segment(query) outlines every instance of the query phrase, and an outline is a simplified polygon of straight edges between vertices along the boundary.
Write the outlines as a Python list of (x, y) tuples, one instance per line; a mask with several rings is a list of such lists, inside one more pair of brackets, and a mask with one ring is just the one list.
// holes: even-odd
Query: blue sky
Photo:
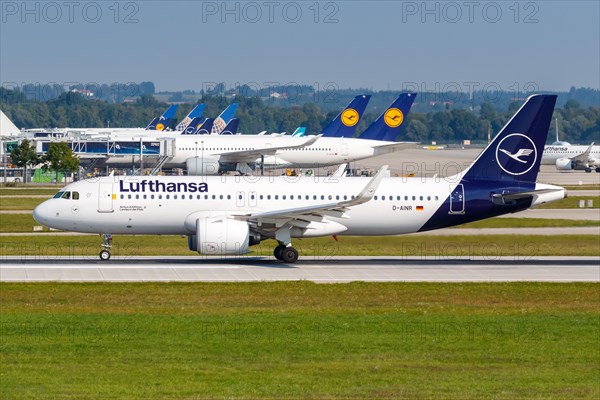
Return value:
[(570, 86), (600, 88), (600, 1), (477, 2), (335, 1), (258, 1), (254, 2), (152, 1), (106, 2), (75, 1), (68, 7), (65, 2), (3, 1), (1, 5), (0, 46), (0, 79), (3, 84), (28, 82), (97, 83), (154, 81), (158, 90), (200, 89), (214, 82), (224, 82), (231, 87), (241, 83), (255, 83), (259, 85), (296, 83), (325, 85), (331, 82), (341, 88), (403, 89), (432, 90), (496, 87), (507, 90), (528, 86), (546, 90), (568, 90)]

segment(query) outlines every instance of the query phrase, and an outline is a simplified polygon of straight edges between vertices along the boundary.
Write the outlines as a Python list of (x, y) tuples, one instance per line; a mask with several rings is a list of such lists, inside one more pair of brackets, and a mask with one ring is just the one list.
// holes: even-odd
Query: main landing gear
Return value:
[(286, 263), (294, 263), (298, 261), (299, 255), (297, 250), (291, 246), (287, 246), (283, 244), (279, 244), (274, 250), (274, 254), (275, 258)]
[(111, 234), (104, 234), (102, 235), (103, 239), (103, 245), (102, 243), (103, 250), (100, 251), (99, 256), (100, 260), (102, 261), (106, 261), (110, 259), (111, 255), (110, 250), (112, 247), (112, 239), (113, 239)]

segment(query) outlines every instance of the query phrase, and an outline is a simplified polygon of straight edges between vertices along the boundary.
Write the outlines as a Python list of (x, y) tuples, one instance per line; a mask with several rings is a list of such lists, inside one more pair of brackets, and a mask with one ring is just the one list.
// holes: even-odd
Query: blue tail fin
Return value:
[(236, 135), (240, 120), (237, 118), (233, 118), (227, 125), (220, 134), (223, 135)]
[(146, 130), (157, 130), (161, 131), (166, 130), (173, 130), (175, 123), (175, 115), (179, 104), (176, 104), (171, 106), (165, 111), (161, 117), (157, 119), (155, 118), (146, 128)]
[(227, 107), (215, 120), (213, 127), (212, 134), (218, 134), (222, 132), (226, 126), (235, 116), (235, 114), (239, 105), (238, 103), (233, 103)]
[(395, 141), (403, 125), (403, 123), (410, 110), (413, 103), (416, 97), (416, 93), (402, 93), (358, 138), (365, 139), (388, 141)]
[(189, 135), (193, 135), (199, 129), (200, 129), (206, 118), (202, 117), (196, 117), (190, 122), (182, 132), (182, 134)]
[(345, 109), (332, 121), (326, 126), (322, 133), (323, 137), (353, 137), (361, 117), (371, 97), (370, 95), (361, 95), (355, 97)]
[(215, 120), (211, 118), (207, 118), (203, 123), (196, 131), (194, 134), (197, 135), (210, 135), (212, 131), (214, 124)]
[(557, 95), (534, 95), (529, 97), (525, 103), (484, 150), (464, 174), (463, 179), (467, 180), (507, 180), (512, 181), (535, 182), (537, 177), (544, 147), (546, 142)]
[(185, 131), (185, 130), (195, 118), (197, 118), (201, 117), (203, 113), (206, 106), (203, 102), (192, 109), (189, 113), (175, 128), (176, 131)]
[(300, 127), (296, 129), (296, 130), (292, 135), (292, 137), (304, 137), (306, 132), (306, 127)]

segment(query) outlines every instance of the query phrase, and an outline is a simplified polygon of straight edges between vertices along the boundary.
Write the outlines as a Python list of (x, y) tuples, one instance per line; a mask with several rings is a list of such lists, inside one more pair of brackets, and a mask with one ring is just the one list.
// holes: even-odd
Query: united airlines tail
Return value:
[(551, 120), (556, 101), (557, 95), (534, 95), (529, 97), (525, 103), (479, 156), (464, 174), (463, 179), (469, 181), (485, 180), (535, 182), (538, 174), (545, 142), (547, 138)]
[(174, 104), (167, 109), (160, 118), (155, 118), (146, 128), (146, 130), (156, 130), (160, 131), (167, 130), (172, 130), (175, 124), (175, 115), (179, 104)]
[(327, 137), (353, 137), (356, 131), (358, 124), (371, 97), (370, 95), (361, 95), (355, 97), (345, 109), (332, 121), (326, 126), (322, 133), (322, 136)]
[(206, 106), (203, 102), (200, 104), (196, 105), (182, 121), (175, 127), (175, 131), (185, 131), (186, 129), (191, 123), (195, 118), (199, 118), (203, 116), (202, 115)]
[(196, 135), (210, 135), (214, 125), (215, 119), (209, 118), (202, 123), (202, 125), (193, 133)]
[(211, 134), (220, 134), (234, 117), (236, 112), (239, 105), (238, 103), (233, 103), (227, 107), (214, 121), (214, 123)]
[(227, 125), (220, 134), (223, 135), (236, 135), (237, 133), (238, 128), (240, 120), (237, 118), (233, 118)]
[(402, 93), (358, 138), (365, 139), (388, 141), (395, 141), (416, 97), (416, 93)]

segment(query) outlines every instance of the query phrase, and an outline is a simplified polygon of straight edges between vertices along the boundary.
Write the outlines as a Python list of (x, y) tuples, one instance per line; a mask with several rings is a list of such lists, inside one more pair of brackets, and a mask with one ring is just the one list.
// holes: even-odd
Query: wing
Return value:
[(416, 148), (419, 143), (415, 142), (394, 142), (396, 143), (386, 144), (374, 147), (375, 156), (391, 153), (398, 151), (407, 149), (412, 148)]
[(593, 141), (591, 144), (585, 152), (579, 155), (572, 157), (571, 160), (577, 162), (584, 163), (588, 162), (590, 157), (589, 157), (594, 144)]
[(251, 150), (246, 150), (230, 152), (227, 152), (216, 154), (220, 156), (219, 161), (222, 162), (245, 162), (250, 163), (255, 161), (262, 156), (274, 155), (280, 150), (299, 148), (302, 148), (310, 145), (316, 142), (321, 136), (313, 136), (306, 138), (298, 138), (297, 144), (290, 145), (288, 140), (286, 146), (279, 146), (259, 148)]
[(303, 207), (275, 210), (235, 216), (234, 218), (240, 220), (247, 221), (254, 230), (264, 233), (274, 233), (289, 236), (289, 230), (294, 227), (300, 228), (305, 230), (319, 228), (323, 229), (324, 225), (328, 225), (327, 229), (333, 229), (331, 234), (342, 232), (347, 228), (341, 224), (327, 220), (327, 217), (343, 218), (347, 218), (346, 213), (350, 207), (366, 203), (372, 199), (379, 185), (387, 173), (387, 166), (383, 166), (358, 194), (349, 200), (319, 204)]

